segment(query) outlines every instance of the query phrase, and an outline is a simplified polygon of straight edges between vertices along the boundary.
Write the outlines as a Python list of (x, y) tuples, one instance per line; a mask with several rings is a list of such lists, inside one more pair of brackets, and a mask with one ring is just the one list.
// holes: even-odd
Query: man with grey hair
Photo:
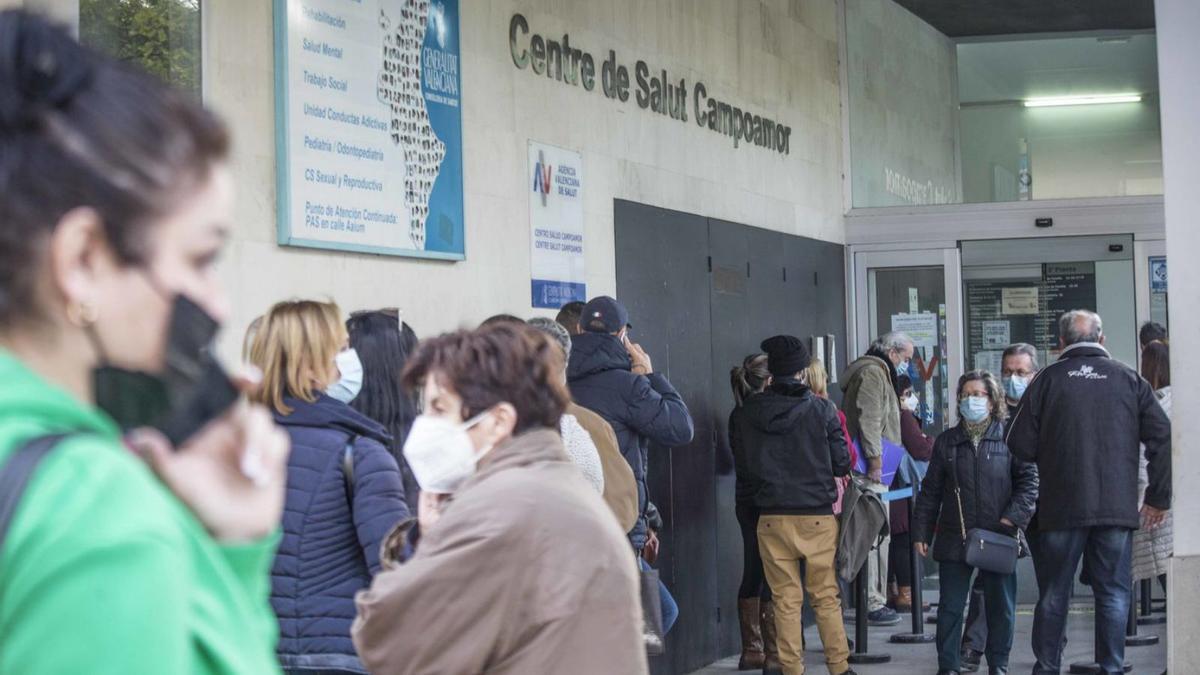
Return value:
[(1006, 400), (1009, 410), (1009, 418), (1015, 415), (1016, 409), (1029, 384), (1040, 369), (1037, 349), (1032, 345), (1025, 343), (1016, 343), (1007, 347), (1002, 354), (1001, 365), (1001, 372), (1002, 382), (1006, 395)]
[[(865, 461), (868, 477), (881, 491), (886, 489), (882, 484), (883, 448), (884, 440), (902, 447), (900, 408), (896, 384), (899, 375), (907, 375), (914, 352), (914, 343), (908, 335), (900, 332), (889, 332), (874, 340), (866, 354), (852, 363), (842, 376), (843, 409), (849, 434), (857, 441)], [(880, 626), (895, 625), (901, 620), (894, 610), (886, 606), (887, 544), (886, 540), (868, 557), (868, 607), (870, 624)]]
[[(1151, 530), (1162, 523), (1171, 502), (1170, 423), (1148, 383), (1134, 370), (1109, 357), (1100, 316), (1088, 310), (1074, 310), (1063, 315), (1058, 325), (1062, 351), (1058, 361), (1046, 367), (1029, 385), (1010, 424), (1006, 441), (1014, 457), (1037, 463), (1041, 482), (1037, 515), (1037, 545), (1033, 551), (1040, 596), (1035, 613), (1033, 640), (1036, 673), (1059, 673), (1070, 595), (1081, 558), (1088, 569), (1095, 598), (1097, 657), (1101, 673), (1123, 673), (1126, 623), (1132, 588), (1132, 532), (1140, 526)], [(1149, 463), (1149, 482), (1139, 517), (1138, 481), (1141, 443)]]

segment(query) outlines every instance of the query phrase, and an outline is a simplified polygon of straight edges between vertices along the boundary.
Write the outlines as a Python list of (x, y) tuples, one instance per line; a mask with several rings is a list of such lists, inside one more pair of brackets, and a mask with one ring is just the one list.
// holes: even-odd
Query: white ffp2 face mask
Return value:
[(363, 367), (355, 349), (351, 348), (339, 352), (335, 358), (335, 364), (340, 374), (339, 380), (332, 385), (326, 390), (326, 394), (335, 399), (348, 404), (360, 393), (363, 383)]
[(490, 447), (477, 453), (467, 431), (492, 412), (486, 411), (464, 422), (456, 423), (446, 418), (423, 414), (416, 417), (404, 444), (403, 454), (421, 489), (427, 492), (441, 494), (453, 493), (469, 478), (475, 473), (479, 459), (489, 451)]
[(904, 399), (904, 407), (911, 412), (917, 412), (919, 405), (919, 399), (916, 394), (911, 394)]

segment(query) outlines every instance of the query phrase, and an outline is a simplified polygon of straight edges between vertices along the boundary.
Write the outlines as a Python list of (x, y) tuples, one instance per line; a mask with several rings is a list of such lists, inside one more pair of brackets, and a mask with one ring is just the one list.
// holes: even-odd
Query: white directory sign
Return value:
[(1035, 287), (1006, 287), (1001, 289), (1002, 299), (1002, 313), (1008, 315), (1036, 315), (1039, 311), (1039, 289)]
[(891, 319), (891, 331), (905, 333), (913, 340), (914, 346), (931, 348), (938, 344), (938, 315), (931, 313), (910, 313), (892, 314)]
[(531, 249), (531, 291), (533, 308), (557, 309), (572, 301), (586, 301), (584, 249), (585, 245), (582, 194), (583, 184), (582, 159), (580, 153), (530, 141), (528, 145), (529, 169), (527, 188), (529, 194)]
[(986, 349), (1005, 348), (1010, 344), (1010, 322), (1002, 320), (1000, 321), (982, 321), (983, 345)]
[(276, 120), (278, 239), (280, 244), (456, 260), (465, 258), (462, 188), (461, 81), (459, 63), (458, 0), (276, 0)]

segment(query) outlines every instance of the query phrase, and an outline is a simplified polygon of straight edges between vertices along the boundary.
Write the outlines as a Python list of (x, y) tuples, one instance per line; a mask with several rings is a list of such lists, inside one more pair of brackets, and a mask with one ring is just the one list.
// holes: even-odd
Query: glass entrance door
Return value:
[(914, 340), (915, 351), (909, 375), (920, 402), (919, 414), (926, 432), (931, 435), (939, 433), (954, 423), (953, 384), (961, 373), (961, 331), (955, 317), (960, 316), (958, 249), (925, 249), (909, 251), (857, 251), (853, 254), (856, 278), (855, 289), (856, 344), (859, 355), (865, 352), (874, 338), (887, 332), (902, 331)]

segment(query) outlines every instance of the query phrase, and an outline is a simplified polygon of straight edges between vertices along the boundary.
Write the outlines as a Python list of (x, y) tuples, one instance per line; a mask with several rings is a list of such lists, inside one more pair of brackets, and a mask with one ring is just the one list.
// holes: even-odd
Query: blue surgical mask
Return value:
[(990, 413), (988, 406), (989, 402), (987, 398), (971, 396), (960, 401), (959, 411), (965, 420), (971, 423), (979, 423), (987, 419)]
[(895, 366), (896, 371), (898, 375), (909, 375), (911, 360), (906, 360)]
[(340, 373), (340, 379), (326, 390), (326, 394), (337, 400), (348, 404), (360, 393), (363, 382), (363, 367), (355, 349), (347, 349), (338, 353), (335, 359), (335, 363)]
[(1004, 385), (1006, 394), (1010, 400), (1016, 401), (1021, 399), (1027, 388), (1030, 378), (1017, 376), (1004, 377)]

